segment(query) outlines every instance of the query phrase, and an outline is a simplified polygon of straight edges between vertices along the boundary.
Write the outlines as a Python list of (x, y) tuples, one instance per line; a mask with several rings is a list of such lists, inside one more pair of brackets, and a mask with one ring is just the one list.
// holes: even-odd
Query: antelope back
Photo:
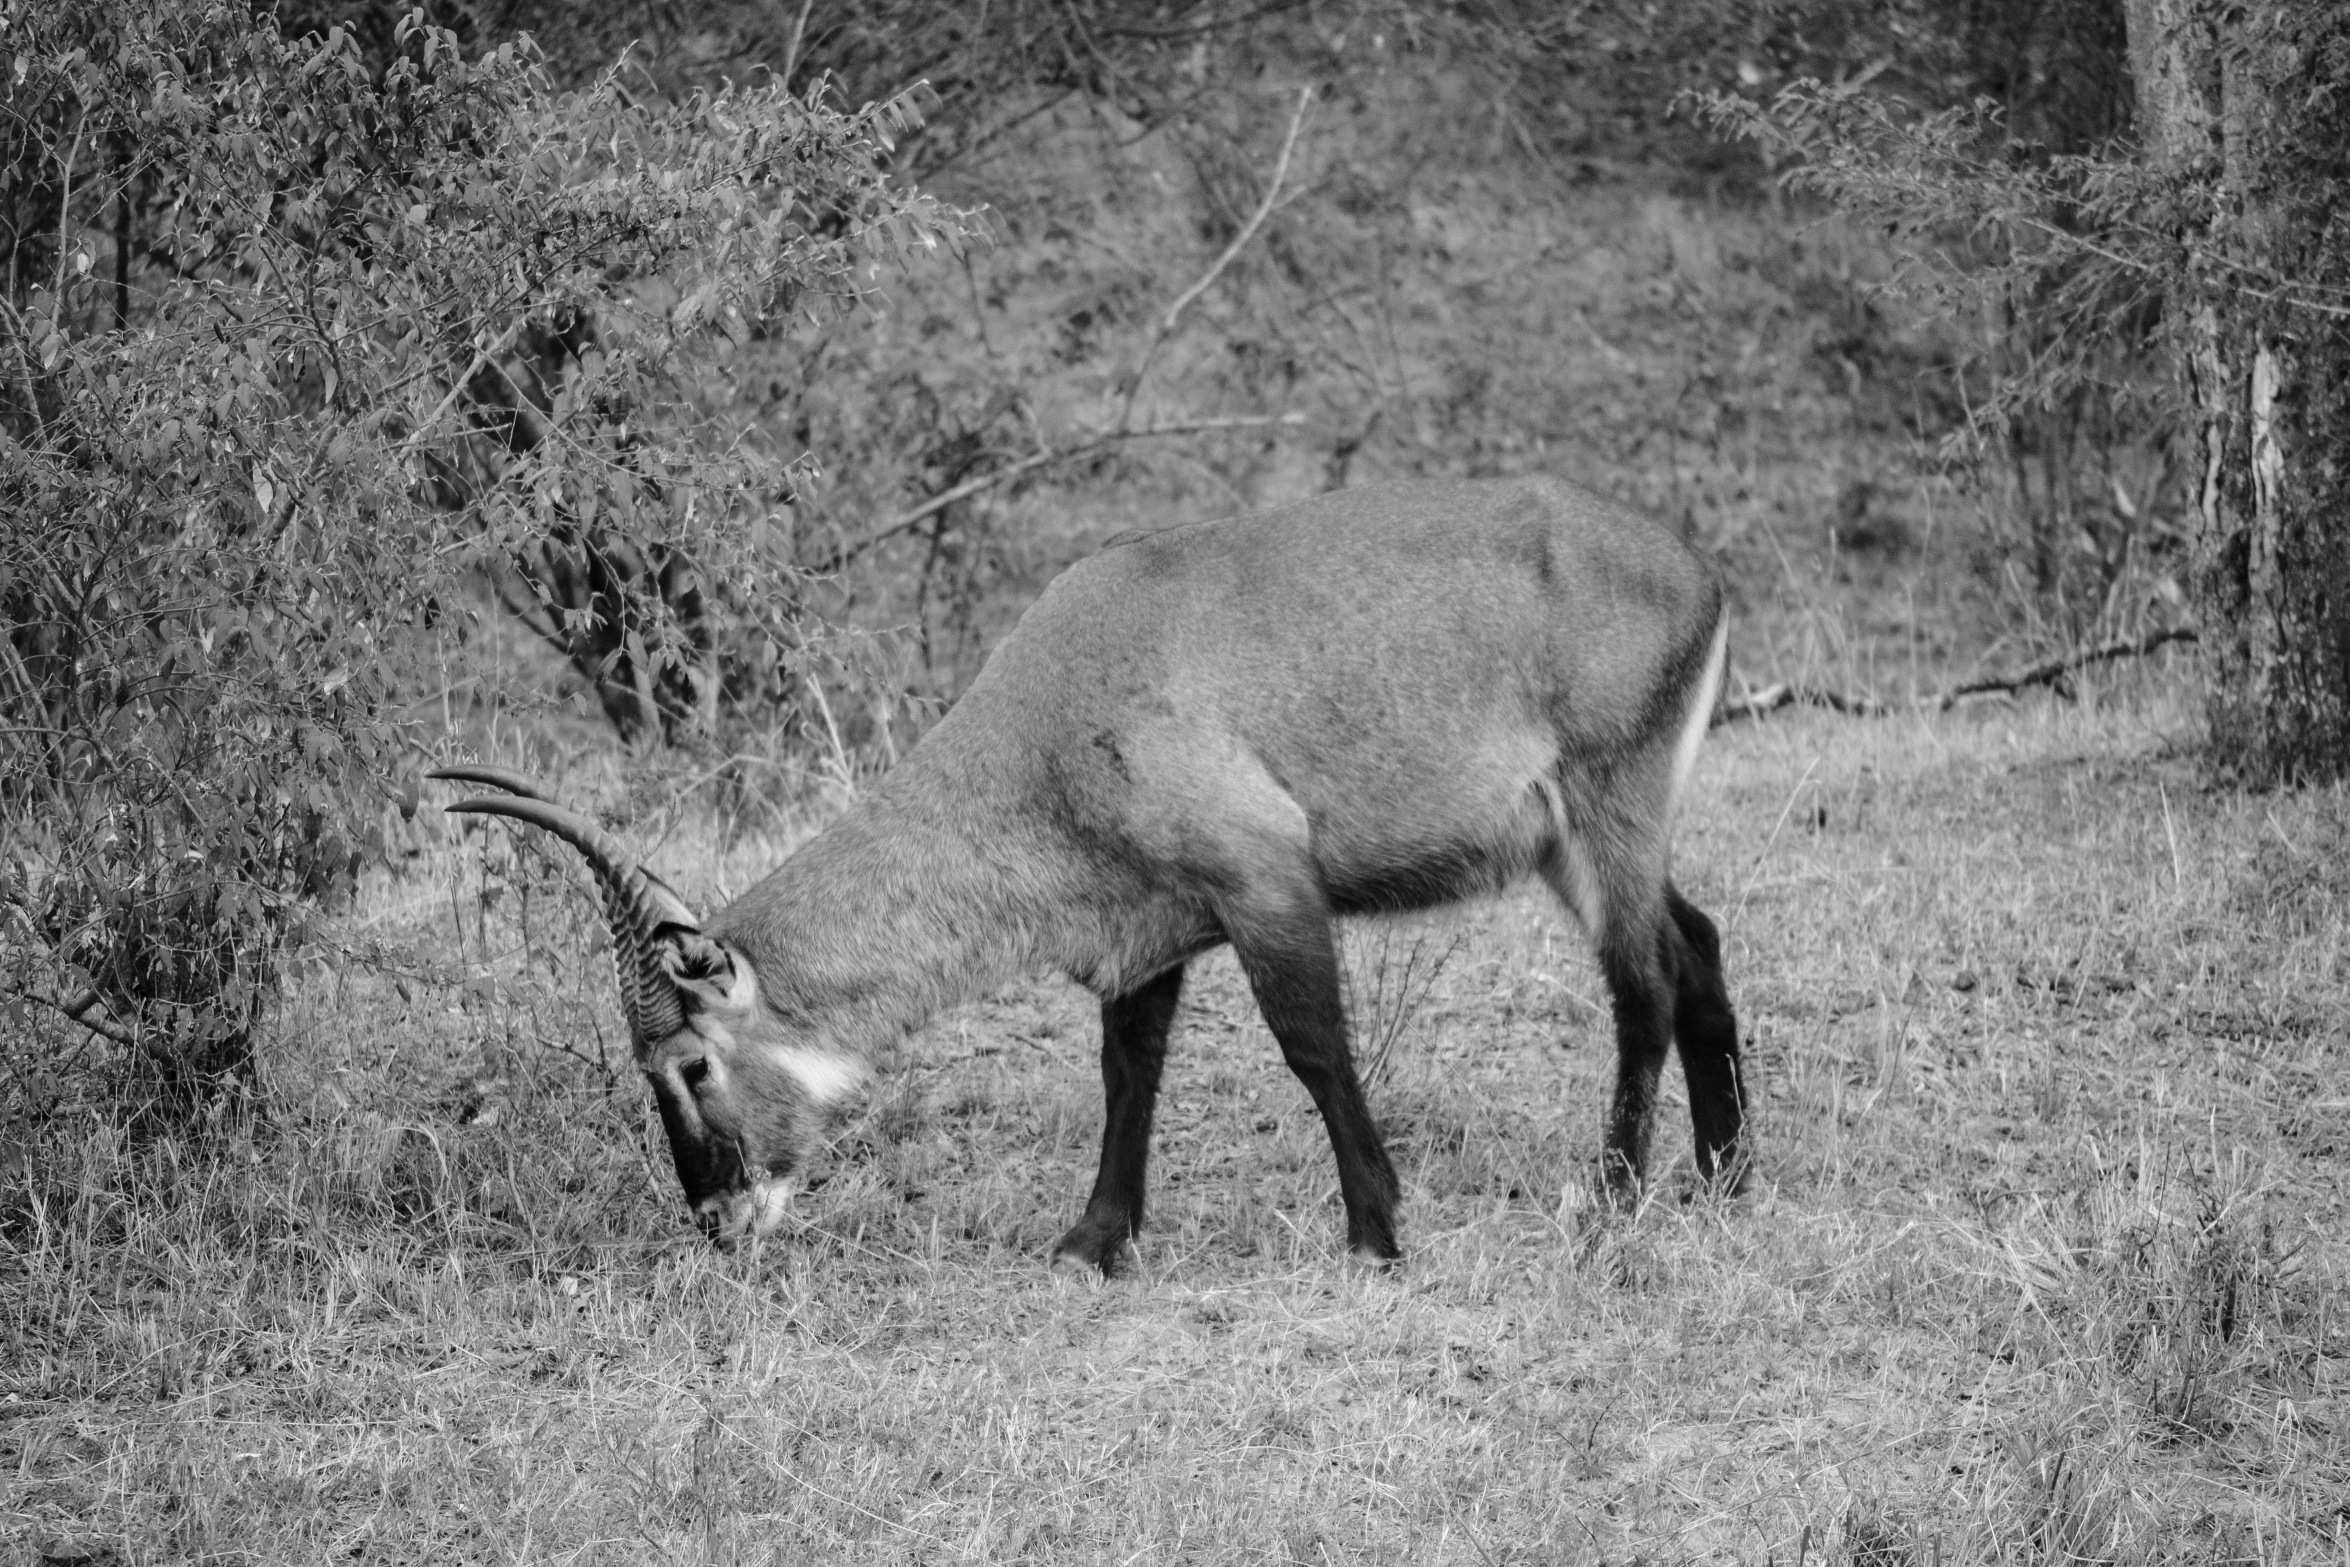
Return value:
[(1711, 566), (1662, 526), (1556, 480), (1412, 485), (1331, 494), (1265, 514), (1168, 530), (1118, 544), (1068, 570), (1046, 590), (920, 753), (934, 765), (911, 776), (1026, 800), (1107, 860), (1212, 872), (1233, 841), (1306, 842), (1335, 908), (1404, 907), (1451, 898), (1527, 869), (1564, 818), (1586, 830), (1663, 818), (1687, 758), (1680, 754), (1717, 639), (1721, 594)]

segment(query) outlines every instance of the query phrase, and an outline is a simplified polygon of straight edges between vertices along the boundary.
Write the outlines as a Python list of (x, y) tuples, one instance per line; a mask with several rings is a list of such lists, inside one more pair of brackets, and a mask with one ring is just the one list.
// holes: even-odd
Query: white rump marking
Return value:
[(1596, 940), (1604, 930), (1604, 908), (1588, 851), (1579, 839), (1566, 834), (1561, 838), (1555, 873), (1550, 883), (1554, 891), (1570, 908), (1588, 936)]
[(1675, 804), (1694, 763), (1699, 747), (1708, 731), (1722, 683), (1726, 661), (1727, 616), (1717, 623), (1706, 670), (1686, 716), (1676, 752), (1670, 801)]
[(1535, 785), (1550, 818), (1553, 852), (1541, 871), (1549, 885), (1590, 936), (1596, 938), (1601, 931), (1603, 911), (1589, 853), (1569, 821), (1562, 792), (1554, 778), (1545, 775)]
[(774, 1063), (793, 1076), (811, 1101), (823, 1106), (829, 1106), (839, 1102), (861, 1086), (868, 1073), (862, 1062), (805, 1047), (777, 1045), (770, 1048), (769, 1054)]

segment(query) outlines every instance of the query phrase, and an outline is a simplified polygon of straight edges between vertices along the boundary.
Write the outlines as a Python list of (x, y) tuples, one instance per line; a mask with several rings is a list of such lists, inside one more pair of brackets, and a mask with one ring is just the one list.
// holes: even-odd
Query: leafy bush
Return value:
[(2129, 556), (2137, 522), (2178, 497), (2157, 436), (2150, 450), (2132, 449), (2162, 427), (2160, 368), (2146, 348), (2157, 297), (2147, 265), (2117, 262), (2099, 231), (2126, 212), (2133, 230), (2146, 192), (2131, 166), (2104, 149), (2058, 154), (2014, 135), (2008, 108), (1988, 98), (1928, 113), (1865, 84), (1833, 85), (1805, 78), (1781, 89), (1767, 105), (1717, 93), (1702, 106), (1717, 127), (1760, 143), (1791, 185), (1888, 227), (1908, 262), (1897, 282), (1913, 300), (1960, 326), (1954, 373), (1965, 392), (1967, 413), (1946, 443), (1944, 455), (2009, 494), (2024, 523), (2018, 543), (2039, 589), (2057, 589), (2067, 553), (2094, 555), (2106, 584)]
[[(1720, 92), (1700, 96), (1700, 112), (1717, 130), (1755, 142), (1790, 185), (1885, 226), (1911, 261), (1904, 280), (1913, 297), (1960, 321), (1985, 323), (1980, 358), (1965, 366), (1972, 406), (1951, 453), (1979, 464), (1987, 454), (2012, 470), (2039, 585), (2061, 587), (2060, 553), (2093, 557), (2107, 600), (2124, 566), (2154, 551), (2187, 576), (2191, 512), (2208, 512), (2217, 473), (2206, 430), (2183, 442), (2224, 379), (2191, 368), (2193, 321), (2219, 303), (2265, 313), (2264, 334), (2308, 345), (2314, 360), (2336, 356), (2349, 292), (2338, 232), (2345, 191), (2344, 121), (2350, 118), (2350, 20), (2329, 0), (2275, 0), (2250, 8), (2183, 7), (2175, 29), (2144, 27), (2138, 44), (2150, 52), (2171, 33), (2209, 33), (2208, 81), (2193, 85), (2194, 116), (2224, 123), (2225, 133), (2182, 152), (2159, 125), (2134, 125), (2125, 107), (2125, 33), (2112, 0), (2070, 0), (2084, 23), (2070, 47), (2055, 50), (2054, 79), (1985, 81), (2012, 91), (1931, 110), (1868, 81), (1795, 80), (1765, 102)], [(2195, 594), (2207, 616), (2225, 597), (2204, 560)], [(2296, 393), (2311, 408), (2333, 396), (2312, 386)]]
[(707, 721), (724, 688), (776, 680), (803, 637), (787, 558), (767, 536), (794, 483), (794, 464), (696, 413), (697, 376), (730, 346), (820, 302), (852, 300), (880, 262), (955, 237), (957, 215), (885, 181), (880, 158), (912, 111), (900, 100), (845, 114), (770, 87), (640, 105), (613, 74), (558, 95), (526, 41), (465, 58), (452, 35), (409, 15), (379, 71), (341, 29), (293, 38), (237, 0), (67, 0), (10, 16), (0, 204), (8, 264), (0, 332), (0, 864), (0, 997), (26, 1041), (31, 1018), (65, 1012), (156, 1062), (183, 1088), (240, 1069), (300, 911), (344, 886), (395, 800), (413, 809), (417, 703), (462, 675), (473, 602), (485, 577), (585, 666), (637, 725)]

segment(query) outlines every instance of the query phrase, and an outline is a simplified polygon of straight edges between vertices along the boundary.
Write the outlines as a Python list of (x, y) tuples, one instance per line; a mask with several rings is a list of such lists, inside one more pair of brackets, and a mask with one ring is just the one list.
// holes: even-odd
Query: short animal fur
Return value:
[(1411, 910), (1491, 892), (1527, 873), (1541, 877), (1593, 939), (1612, 998), (1619, 1061), (1601, 1161), (1612, 1194), (1636, 1194), (1648, 1164), (1653, 1105), (1668, 1043), (1678, 1040), (1703, 1178), (1736, 1182), (1743, 1089), (1716, 928), (1668, 879), (1672, 805), (1714, 708), (1723, 662), (1722, 594), (1712, 567), (1666, 528), (1561, 481), (1532, 478), (1347, 490), (1264, 513), (1123, 539), (1065, 571), (1028, 611), (945, 718), (853, 808), (706, 924), (593, 826), (511, 774), (476, 767), (445, 772), (512, 791), (450, 807), (535, 821), (581, 847), (607, 890), (637, 1057), (655, 1093), (687, 1199), (704, 1230), (722, 1243), (773, 1227), (829, 1108), (866, 1075), (872, 1051), (959, 999), (1024, 970), (1059, 969), (1100, 996), (1106, 1123), (1097, 1183), (1055, 1256), (1114, 1272), (1142, 1221), (1148, 1134), (1186, 963), (1230, 942), (1286, 1061), (1320, 1110), (1336, 1159), (1350, 1247), (1395, 1258), (1398, 1184), (1350, 1055), (1332, 921), (1336, 915)]

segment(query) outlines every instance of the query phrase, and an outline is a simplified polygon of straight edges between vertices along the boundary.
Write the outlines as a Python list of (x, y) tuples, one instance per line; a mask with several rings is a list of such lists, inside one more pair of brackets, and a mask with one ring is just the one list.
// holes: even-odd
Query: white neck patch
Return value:
[(854, 1059), (801, 1046), (773, 1045), (767, 1050), (771, 1060), (795, 1079), (811, 1102), (826, 1107), (839, 1103), (859, 1088), (869, 1074), (865, 1064)]

